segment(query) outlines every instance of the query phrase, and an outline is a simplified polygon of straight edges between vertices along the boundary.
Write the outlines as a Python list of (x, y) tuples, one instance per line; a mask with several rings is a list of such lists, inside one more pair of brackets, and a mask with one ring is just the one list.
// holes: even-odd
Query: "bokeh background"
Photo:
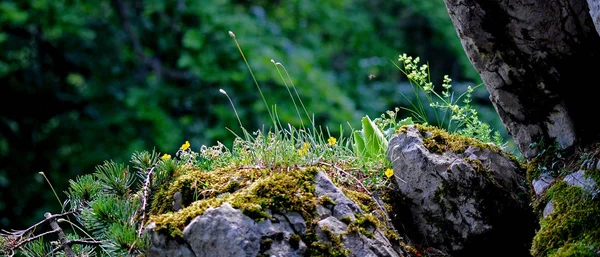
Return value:
[[(0, 229), (21, 229), (42, 218), (45, 211), (59, 212), (60, 206), (49, 185), (38, 172), (44, 171), (63, 202), (69, 179), (91, 172), (106, 160), (126, 163), (133, 152), (147, 150), (173, 154), (185, 140), (189, 140), (193, 150), (219, 141), (230, 147), (235, 136), (225, 128), (240, 132), (238, 122), (227, 98), (218, 91), (222, 88), (227, 91), (235, 105), (245, 128), (252, 131), (269, 124), (267, 110), (233, 40), (228, 34), (230, 30), (235, 33), (269, 104), (276, 106), (282, 123), (300, 124), (288, 92), (270, 59), (284, 63), (308, 111), (313, 114), (318, 124), (337, 134), (341, 124), (347, 133), (350, 126), (360, 128), (360, 118), (366, 115), (376, 117), (387, 110), (407, 104), (400, 93), (411, 94), (406, 78), (392, 63), (402, 52), (418, 57), (430, 64), (432, 81), (440, 86), (443, 75), (450, 75), (459, 91), (482, 82), (465, 55), (442, 0), (362, 0), (290, 1), (110, 0), (83, 1), (73, 0), (2, 0), (0, 4)], [(482, 115), (481, 119), (490, 124), (509, 140), (488, 99), (487, 91), (482, 87), (474, 94), (476, 107)]]

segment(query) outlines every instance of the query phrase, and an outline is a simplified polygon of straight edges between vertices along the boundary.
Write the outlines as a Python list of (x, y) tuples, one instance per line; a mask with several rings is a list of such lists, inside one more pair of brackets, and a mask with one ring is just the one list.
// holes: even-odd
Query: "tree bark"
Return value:
[(518, 148), (527, 160), (536, 156), (539, 150), (531, 144), (543, 142), (549, 144), (556, 142), (561, 149), (573, 149), (578, 146), (597, 140), (600, 134), (600, 130), (594, 129), (592, 112), (600, 92), (597, 82), (588, 82), (590, 77), (600, 72), (600, 37), (594, 23), (598, 25), (599, 4), (597, 0), (528, 0), (512, 1), (492, 0), (444, 0), (450, 16), (466, 53), (474, 67), (480, 75), (490, 94), (490, 99), (510, 135), (512, 135)]

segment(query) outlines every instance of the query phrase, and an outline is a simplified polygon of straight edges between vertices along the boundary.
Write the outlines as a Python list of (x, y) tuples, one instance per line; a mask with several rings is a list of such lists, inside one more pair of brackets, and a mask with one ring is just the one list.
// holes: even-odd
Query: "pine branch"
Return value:
[(32, 237), (27, 238), (17, 243), (9, 248), (10, 252), (11, 251), (18, 248), (23, 245), (39, 238), (43, 237), (43, 236), (59, 232), (59, 230), (55, 229), (54, 230), (48, 231)]

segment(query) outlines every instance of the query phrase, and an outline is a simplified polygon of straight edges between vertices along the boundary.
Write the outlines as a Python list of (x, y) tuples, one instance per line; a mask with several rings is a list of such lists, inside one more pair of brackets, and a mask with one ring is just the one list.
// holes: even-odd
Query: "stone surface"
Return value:
[[(469, 147), (461, 154), (450, 152), (439, 154), (430, 152), (423, 144), (423, 136), (415, 126), (408, 126), (406, 131), (395, 136), (390, 142), (387, 154), (392, 163), (399, 193), (404, 197), (403, 204), (410, 208), (412, 222), (400, 221), (408, 227), (415, 228), (409, 231), (409, 237), (416, 241), (420, 237), (427, 245), (457, 256), (486, 252), (496, 252), (512, 256), (527, 256), (529, 243), (534, 233), (535, 216), (529, 206), (527, 185), (520, 166), (514, 161), (500, 153), (486, 148)], [(497, 242), (503, 242), (500, 246)]]
[(181, 240), (174, 239), (160, 234), (154, 231), (154, 224), (151, 224), (146, 227), (149, 231), (151, 239), (149, 251), (147, 253), (147, 257), (160, 257), (164, 256), (173, 257), (197, 257), (191, 250), (185, 241)]
[[(530, 160), (540, 152), (533, 144), (545, 139), (549, 145), (557, 141), (561, 149), (572, 148), (580, 141), (585, 142), (589, 139), (595, 139), (600, 133), (595, 127), (593, 119), (588, 119), (589, 103), (594, 102), (600, 88), (587, 82), (585, 77), (579, 74), (592, 74), (600, 69), (600, 62), (596, 61), (600, 55), (600, 38), (597, 31), (599, 1), (595, 0), (551, 0), (541, 1), (533, 0), (511, 1), (487, 0), (444, 0), (449, 14), (466, 54), (483, 81), (490, 95), (490, 99), (509, 134), (513, 136), (515, 143), (525, 158)], [(581, 63), (594, 63), (583, 68)], [(573, 85), (582, 85), (576, 90), (572, 90)]]
[(260, 248), (260, 235), (256, 227), (256, 223), (250, 218), (246, 216), (239, 210), (233, 208), (228, 203), (224, 203), (220, 208), (210, 208), (201, 216), (195, 218), (183, 231), (184, 238), (189, 245), (193, 252), (207, 257), (230, 256), (256, 256)]
[(587, 0), (588, 5), (589, 9), (589, 13), (592, 19), (596, 29), (596, 34), (597, 32), (600, 36), (600, 1), (596, 0)]
[(361, 214), (363, 212), (357, 204), (353, 202), (343, 194), (342, 190), (335, 186), (325, 173), (319, 172), (315, 177), (315, 194), (317, 197), (328, 196), (332, 201), (336, 203), (332, 209), (332, 214), (335, 218), (340, 219), (344, 217), (348, 217), (352, 220), (355, 220), (355, 213)]
[(592, 192), (596, 187), (596, 182), (592, 179), (588, 177), (585, 176), (585, 171), (583, 170), (579, 170), (575, 172), (567, 175), (563, 178), (564, 182), (570, 185), (580, 187), (584, 189), (584, 190), (588, 192)]
[(534, 187), (534, 192), (536, 195), (540, 195), (544, 193), (548, 188), (555, 180), (550, 174), (546, 173), (542, 174), (537, 178), (532, 181), (533, 189)]
[[(152, 231), (153, 226), (148, 227), (151, 234), (151, 247), (148, 253), (150, 257), (164, 256), (168, 257), (255, 256), (264, 256), (283, 257), (304, 256), (309, 247), (299, 236), (305, 236), (309, 228), (305, 218), (300, 213), (292, 212), (277, 214), (267, 210), (271, 217), (258, 223), (227, 203), (223, 203), (220, 207), (210, 208), (201, 215), (192, 220), (183, 231), (183, 238), (175, 239), (169, 236)], [(382, 231), (374, 227), (368, 231), (375, 236), (371, 238), (356, 232), (348, 232), (348, 225), (340, 220), (344, 217), (355, 222), (356, 217), (364, 214), (360, 207), (343, 194), (342, 190), (335, 186), (325, 173), (319, 171), (315, 176), (315, 197), (327, 196), (337, 204), (327, 206), (317, 205), (314, 221), (314, 232), (320, 240), (319, 243), (335, 247), (342, 247), (348, 250), (349, 256), (362, 256), (376, 257), (381, 256), (392, 257), (405, 256), (399, 246), (393, 247)], [(331, 235), (336, 236), (342, 244), (337, 245), (328, 237)]]

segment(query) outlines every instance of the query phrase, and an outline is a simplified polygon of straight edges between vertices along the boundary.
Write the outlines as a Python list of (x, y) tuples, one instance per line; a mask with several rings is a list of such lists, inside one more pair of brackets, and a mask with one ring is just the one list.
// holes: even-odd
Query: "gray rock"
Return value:
[(287, 219), (287, 220), (291, 225), (294, 230), (297, 234), (304, 235), (306, 231), (306, 224), (304, 219), (301, 215), (300, 213), (294, 212), (289, 212), (284, 215)]
[(354, 233), (347, 234), (342, 237), (342, 243), (345, 247), (351, 251), (352, 256), (369, 257), (385, 256), (390, 257), (394, 257), (401, 256), (392, 248), (383, 234), (380, 230), (373, 230), (374, 238), (370, 238), (362, 234), (354, 232)]
[(587, 0), (587, 1), (589, 8), (589, 13), (595, 26), (596, 30), (597, 33), (600, 34), (600, 1), (596, 0)]
[[(153, 226), (148, 227), (151, 237), (151, 246), (148, 256), (156, 257), (160, 256), (175, 257), (226, 256), (268, 256), (283, 257), (304, 256), (309, 246), (298, 237), (307, 233), (308, 227), (305, 219), (300, 213), (294, 212), (279, 214), (266, 210), (271, 217), (257, 223), (239, 210), (234, 208), (228, 203), (224, 203), (220, 207), (210, 208), (190, 222), (183, 231), (183, 238), (177, 240), (151, 230)], [(375, 238), (369, 238), (359, 233), (346, 234), (348, 225), (339, 220), (343, 217), (349, 217), (352, 221), (356, 220), (355, 216), (364, 214), (358, 205), (345, 196), (341, 190), (335, 186), (325, 173), (319, 171), (315, 177), (315, 197), (327, 196), (333, 200), (336, 204), (327, 208), (317, 204), (316, 223), (315, 232), (322, 242), (334, 247), (323, 230), (328, 230), (342, 239), (343, 246), (349, 250), (351, 256), (388, 256), (392, 257), (401, 256), (400, 250), (395, 251), (391, 244), (382, 231), (376, 228), (371, 228)]]
[(182, 204), (182, 196), (180, 190), (173, 195), (173, 201), (172, 203), (174, 211), (178, 211), (183, 207)]
[[(466, 255), (486, 251), (497, 251), (506, 255), (517, 256), (529, 254), (527, 244), (535, 231), (535, 218), (529, 205), (527, 186), (519, 165), (500, 153), (487, 148), (468, 147), (463, 154), (448, 152), (440, 154), (430, 152), (423, 144), (423, 137), (416, 127), (408, 126), (406, 132), (393, 137), (389, 144), (387, 155), (392, 162), (398, 191), (406, 199), (402, 204), (407, 205), (411, 214), (412, 222), (401, 220), (407, 227), (414, 227), (413, 236), (420, 237), (432, 247), (443, 250), (451, 255)], [(495, 240), (503, 240), (502, 247)]]
[(160, 234), (154, 231), (154, 223), (150, 223), (146, 228), (149, 232), (151, 236), (150, 248), (147, 253), (147, 257), (160, 257), (164, 256), (175, 257), (197, 257), (190, 249), (185, 241), (171, 238), (166, 235)]
[(338, 236), (347, 231), (348, 225), (339, 220), (334, 217), (329, 217), (317, 222), (316, 234), (320, 241), (330, 241), (329, 236), (325, 233), (325, 229), (326, 230)]
[(333, 208), (332, 214), (335, 218), (340, 219), (343, 217), (349, 217), (353, 222), (355, 219), (354, 213), (362, 214), (363, 212), (358, 205), (345, 196), (341, 190), (334, 185), (332, 181), (328, 178), (326, 174), (320, 171), (316, 174), (315, 179), (315, 193), (317, 197), (327, 196), (336, 203)]
[(536, 195), (540, 195), (544, 193), (548, 187), (556, 180), (549, 173), (545, 173), (543, 174), (542, 174), (537, 178), (532, 181), (533, 188)]
[(255, 256), (259, 253), (260, 247), (260, 237), (255, 221), (244, 215), (240, 210), (232, 208), (229, 203), (225, 203), (217, 208), (210, 208), (202, 215), (196, 218), (184, 229), (183, 234), (186, 241), (194, 252), (207, 257), (232, 256)]
[(580, 187), (584, 189), (584, 190), (588, 192), (592, 192), (596, 187), (596, 182), (592, 179), (588, 177), (585, 177), (585, 171), (583, 170), (577, 170), (579, 171), (566, 175), (563, 179), (563, 181), (568, 184), (574, 186)]
[(551, 214), (554, 210), (554, 204), (550, 200), (545, 206), (543, 210), (542, 215), (544, 218)]

